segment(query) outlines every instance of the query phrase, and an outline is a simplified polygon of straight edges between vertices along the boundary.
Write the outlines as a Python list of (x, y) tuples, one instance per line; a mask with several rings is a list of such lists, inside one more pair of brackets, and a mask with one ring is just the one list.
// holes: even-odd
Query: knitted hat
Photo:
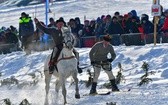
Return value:
[(124, 18), (128, 18), (128, 14), (124, 14)]
[(28, 15), (24, 12), (22, 12), (21, 15)]
[(23, 13), (22, 11), (21, 16), (29, 17), (27, 16), (29, 15), (24, 12)]
[(60, 19), (58, 20), (56, 20), (56, 24), (60, 22), (63, 22), (64, 24), (64, 21)]
[(111, 36), (109, 35), (105, 35), (104, 37), (103, 35), (103, 40), (110, 42), (111, 40)]

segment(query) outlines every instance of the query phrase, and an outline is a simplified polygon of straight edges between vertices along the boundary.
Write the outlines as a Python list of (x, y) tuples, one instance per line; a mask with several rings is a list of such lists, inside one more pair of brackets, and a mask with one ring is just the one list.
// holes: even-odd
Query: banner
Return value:
[(161, 15), (161, 11), (160, 0), (153, 0), (153, 2), (151, 10), (152, 16), (160, 16)]

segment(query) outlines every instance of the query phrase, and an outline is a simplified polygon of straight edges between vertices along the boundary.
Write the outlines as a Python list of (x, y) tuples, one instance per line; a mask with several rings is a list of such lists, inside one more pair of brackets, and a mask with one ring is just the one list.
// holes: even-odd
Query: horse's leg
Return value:
[(49, 105), (48, 98), (49, 97), (45, 97), (45, 101), (44, 105)]
[(67, 93), (65, 85), (65, 78), (63, 77), (62, 76), (60, 80), (62, 81), (60, 81), (62, 86), (62, 92), (64, 100), (64, 105), (67, 103), (66, 96)]
[(45, 76), (45, 89), (46, 93), (45, 100), (45, 104), (43, 105), (48, 105), (49, 104), (48, 101), (48, 95), (50, 86), (51, 74), (50, 74), (46, 71), (44, 72)]
[(49, 74), (50, 73), (46, 71), (44, 72), (45, 76), (45, 86), (46, 96), (48, 96), (50, 86), (51, 76), (53, 75)]
[(72, 77), (73, 77), (73, 78), (75, 82), (76, 87), (75, 88), (76, 93), (75, 94), (75, 98), (79, 99), (80, 97), (78, 84), (77, 72), (75, 72)]
[(59, 90), (61, 85), (59, 79), (57, 79), (55, 85), (55, 90), (58, 96)]

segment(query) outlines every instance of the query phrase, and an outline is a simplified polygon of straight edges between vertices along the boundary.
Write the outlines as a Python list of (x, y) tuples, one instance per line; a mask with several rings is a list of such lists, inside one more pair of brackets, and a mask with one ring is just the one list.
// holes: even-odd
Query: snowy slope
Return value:
[[(168, 105), (168, 64), (168, 48), (167, 50), (168, 44), (158, 44), (155, 46), (152, 44), (148, 45), (142, 46), (115, 46), (114, 49), (116, 52), (117, 56), (114, 62), (112, 63), (114, 76), (116, 76), (119, 69), (117, 65), (120, 61), (123, 68), (123, 75), (125, 76), (126, 82), (122, 82), (119, 86), (121, 92), (117, 93), (112, 93), (106, 96), (83, 96), (84, 94), (89, 93), (90, 88), (85, 87), (85, 83), (81, 82), (88, 79), (87, 69), (84, 69), (82, 74), (78, 75), (80, 82), (79, 87), (80, 89), (81, 99), (78, 100), (74, 98), (74, 84), (70, 85), (72, 82), (71, 78), (67, 80), (67, 85), (66, 85), (68, 94), (67, 99), (69, 105), (104, 105), (108, 102), (115, 102), (119, 105)], [(15, 78), (20, 83), (17, 85), (13, 84), (9, 85), (5, 85), (0, 87), (0, 104), (3, 104), (3, 99), (8, 98), (11, 100), (14, 105), (18, 105), (22, 100), (26, 98), (32, 105), (44, 105), (45, 97), (45, 88), (43, 71), (44, 61), (46, 56), (50, 54), (51, 50), (47, 51), (41, 52), (34, 52), (33, 54), (26, 56), (24, 52), (15, 52), (8, 54), (4, 55), (0, 55), (0, 80), (3, 80), (7, 78)], [(102, 15), (103, 14), (112, 14), (116, 11), (118, 11), (122, 14), (126, 13), (133, 9), (136, 9), (139, 15), (143, 13), (146, 13), (150, 15), (151, 0), (102, 0), (82, 0), (68, 0), (70, 1), (55, 3), (50, 7), (53, 12), (50, 16), (54, 16), (55, 12), (55, 19), (57, 19), (61, 16), (63, 16), (67, 22), (71, 18), (78, 16), (83, 20), (84, 14), (88, 19), (92, 19)], [(40, 20), (44, 20), (44, 4), (39, 4), (41, 5), (22, 7), (13, 7), (0, 10), (1, 16), (0, 24), (7, 26), (13, 25), (18, 26), (18, 19), (22, 11), (29, 13), (33, 18), (33, 13), (37, 7), (37, 11), (36, 15)], [(140, 82), (140, 78), (144, 73), (141, 67), (144, 61), (149, 64), (149, 71), (155, 71), (155, 74), (148, 77), (154, 81), (146, 85), (139, 87), (136, 85)], [(49, 105), (62, 105), (63, 101), (63, 98), (60, 91), (58, 100), (56, 97), (54, 89), (54, 85), (55, 79), (53, 78), (51, 82), (51, 87), (49, 97)], [(88, 57), (88, 53), (90, 50), (90, 48), (77, 48), (80, 54), (80, 64), (86, 64), (92, 72), (93, 70), (90, 65), (90, 61)], [(98, 86), (98, 91), (106, 91), (105, 87), (101, 86), (108, 81), (107, 75), (102, 71), (99, 79)], [(168, 5), (167, 0), (161, 0), (161, 4), (166, 8)], [(130, 89), (132, 91), (125, 92)]]
[[(44, 2), (41, 2), (45, 0), (1, 0), (0, 3), (1, 6), (0, 7), (4, 9), (5, 7), (9, 7), (16, 6), (14, 7), (18, 6), (16, 7), (24, 6), (35, 5), (43, 3)], [(54, 2), (67, 1), (65, 0), (51, 0)]]
[[(114, 47), (115, 51), (116, 51), (117, 57), (113, 63), (113, 70), (115, 77), (119, 69), (117, 66), (118, 62), (121, 62), (123, 69), (123, 75), (125, 76), (126, 82), (122, 82), (119, 86), (122, 92), (118, 93), (113, 93), (107, 96), (83, 96), (84, 94), (89, 93), (90, 88), (85, 87), (85, 84), (81, 81), (88, 80), (87, 69), (84, 69), (82, 74), (78, 75), (80, 82), (79, 86), (81, 95), (81, 99), (77, 100), (74, 97), (74, 85), (70, 85), (71, 79), (67, 79), (67, 87), (68, 91), (67, 100), (70, 105), (92, 105), (94, 102), (94, 105), (105, 105), (106, 102), (115, 102), (119, 105), (168, 105), (167, 97), (168, 99), (167, 89), (168, 85), (168, 55), (167, 50), (168, 44), (161, 44), (163, 45), (158, 45), (154, 47), (153, 45), (139, 46), (129, 46), (131, 47), (122, 46)], [(51, 53), (51, 49), (50, 51), (40, 52), (34, 52), (33, 54), (26, 56), (24, 52), (14, 52), (10, 54), (4, 55), (0, 55), (1, 60), (0, 65), (2, 75), (0, 78), (2, 80), (6, 78), (13, 76), (19, 81), (19, 85), (14, 85), (4, 86), (0, 87), (0, 93), (1, 94), (0, 100), (6, 98), (10, 98), (11, 101), (16, 105), (22, 100), (26, 98), (33, 105), (43, 105), (44, 103), (45, 97), (43, 67), (43, 63), (47, 55)], [(155, 71), (155, 75), (148, 76), (154, 81), (146, 85), (139, 87), (136, 85), (140, 82), (140, 78), (144, 73), (141, 67), (144, 61), (150, 65), (149, 71)], [(50, 91), (49, 100), (50, 105), (61, 105), (63, 101), (61, 92), (58, 99), (55, 99), (54, 84), (54, 77), (51, 83), (51, 87)], [(77, 49), (80, 54), (80, 65), (85, 64), (90, 65), (90, 62), (88, 58), (88, 53), (91, 48), (85, 48), (81, 49)], [(106, 91), (107, 89), (101, 86), (105, 83), (108, 83), (108, 79), (105, 73), (102, 71), (99, 79), (98, 86), (98, 91)], [(32, 74), (35, 74), (38, 81), (36, 85), (31, 84), (34, 79), (32, 78)], [(125, 93), (129, 88), (131, 91)]]

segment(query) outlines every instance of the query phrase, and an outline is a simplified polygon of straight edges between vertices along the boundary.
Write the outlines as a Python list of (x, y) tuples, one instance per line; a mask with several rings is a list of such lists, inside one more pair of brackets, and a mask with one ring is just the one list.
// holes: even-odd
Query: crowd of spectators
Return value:
[[(77, 47), (81, 47), (83, 46), (78, 44), (81, 43), (81, 38), (84, 37), (95, 37), (96, 41), (98, 41), (102, 35), (104, 35), (108, 34), (112, 36), (112, 42), (110, 42), (114, 45), (119, 45), (121, 44), (120, 36), (126, 34), (141, 33), (140, 36), (141, 40), (143, 40), (148, 37), (147, 35), (154, 32), (154, 25), (153, 20), (149, 20), (149, 15), (147, 14), (141, 14), (141, 16), (138, 16), (136, 10), (131, 10), (131, 11), (127, 13), (122, 15), (117, 11), (113, 13), (115, 14), (110, 15), (110, 14), (98, 16), (97, 19), (90, 19), (92, 20), (86, 19), (84, 20), (83, 25), (79, 17), (71, 18), (70, 18), (68, 22), (65, 22), (63, 17), (61, 17), (57, 20), (63, 20), (64, 22), (64, 26), (66, 26), (70, 27), (72, 32), (75, 36), (78, 41)], [(19, 47), (19, 34), (17, 30), (14, 26), (11, 25), (9, 28), (2, 27), (0, 30), (0, 44), (17, 44)], [(165, 33), (163, 34), (168, 37), (168, 14), (168, 10), (164, 10), (166, 11), (162, 12), (161, 16), (159, 16), (159, 20), (157, 26), (157, 31), (160, 35), (161, 32)], [(40, 38), (44, 33), (37, 29), (34, 31), (37, 33), (35, 39), (36, 41), (41, 40)], [(49, 20), (50, 22), (48, 26), (49, 27), (56, 27), (55, 24), (56, 21), (51, 17)], [(126, 43), (127, 39), (128, 38), (123, 38), (123, 42), (122, 43)], [(162, 39), (162, 40), (166, 39), (165, 43), (166, 42), (168, 42), (167, 38)], [(130, 39), (133, 40), (135, 39)]]
[[(135, 35), (132, 33), (141, 33), (139, 36), (142, 41), (142, 43), (140, 40), (139, 44), (144, 44), (143, 40), (146, 38), (148, 38), (148, 35), (154, 32), (154, 25), (153, 20), (149, 20), (149, 15), (147, 14), (141, 14), (141, 17), (137, 16), (137, 14), (136, 10), (131, 10), (131, 11), (123, 15), (119, 14), (121, 13), (117, 11), (112, 15), (103, 15), (99, 17), (96, 18), (98, 19), (88, 20), (89, 19), (84, 20), (84, 24), (81, 24), (80, 20), (78, 17), (74, 18), (71, 18), (68, 23), (68, 26), (70, 26), (73, 33), (80, 40), (81, 37), (87, 37), (94, 36), (98, 39), (103, 35), (109, 34), (110, 35), (113, 37), (111, 43), (114, 45), (120, 45), (121, 43), (120, 39), (121, 35), (126, 34), (131, 34)], [(164, 23), (166, 20), (167, 15), (165, 14), (167, 13), (165, 10), (159, 18), (159, 22), (158, 23), (157, 32), (161, 32), (164, 26), (165, 26)], [(125, 43), (127, 42), (127, 38), (123, 38), (123, 42)], [(167, 28), (166, 30), (168, 30)], [(133, 38), (132, 40), (134, 40)]]
[(0, 32), (0, 53), (8, 53), (12, 51), (13, 50), (17, 51), (15, 50), (20, 50), (19, 45), (18, 33), (17, 29), (13, 26), (12, 25), (8, 28), (5, 27), (1, 27)]
[(0, 29), (0, 44), (9, 44), (13, 43), (17, 44), (18, 42), (18, 33), (17, 29), (13, 26), (11, 25), (9, 28), (3, 27)]

